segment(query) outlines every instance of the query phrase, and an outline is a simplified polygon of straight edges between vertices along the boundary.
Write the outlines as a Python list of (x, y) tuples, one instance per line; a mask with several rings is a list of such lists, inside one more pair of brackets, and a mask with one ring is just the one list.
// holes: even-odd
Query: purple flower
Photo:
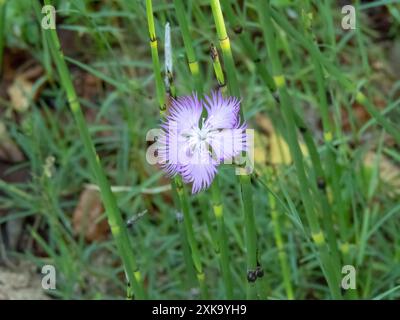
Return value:
[[(219, 164), (231, 160), (240, 153), (247, 150), (246, 129), (246, 123), (240, 123), (239, 111), (241, 102), (235, 97), (224, 98), (220, 92), (213, 92), (210, 96), (206, 96), (204, 100), (199, 100), (196, 94), (180, 97), (173, 101), (166, 118), (161, 125), (162, 131), (158, 141), (158, 154), (165, 172), (172, 176), (179, 174), (185, 183), (192, 183), (192, 193), (196, 193), (209, 187), (213, 180)], [(207, 111), (207, 117), (203, 117), (203, 111)]]

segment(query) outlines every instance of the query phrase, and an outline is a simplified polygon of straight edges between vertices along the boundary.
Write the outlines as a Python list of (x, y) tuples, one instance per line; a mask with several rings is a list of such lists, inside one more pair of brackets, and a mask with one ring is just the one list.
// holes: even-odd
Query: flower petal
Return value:
[(162, 133), (161, 133), (157, 142), (157, 146), (158, 156), (161, 161), (161, 166), (166, 173), (170, 176), (173, 176), (179, 172), (180, 165), (187, 162), (187, 156), (183, 150), (187, 150), (189, 148), (188, 139), (183, 136), (184, 135), (178, 133), (178, 127), (176, 122), (167, 122), (163, 127)]
[(217, 164), (215, 160), (213, 160), (209, 153), (207, 144), (203, 143), (202, 145), (198, 147), (193, 151), (189, 160), (184, 164), (183, 164), (179, 170), (185, 183), (192, 183), (192, 193), (194, 194), (209, 187), (213, 180), (217, 171)]
[(231, 129), (225, 129), (212, 132), (208, 137), (207, 141), (210, 145), (212, 149), (213, 154), (219, 163), (229, 159), (231, 159), (238, 155), (240, 152), (248, 150), (248, 144), (246, 130), (246, 125), (242, 124), (239, 128)]
[(198, 127), (201, 114), (202, 114), (202, 104), (195, 93), (190, 96), (183, 96), (173, 100), (170, 108), (169, 109), (169, 113), (162, 127), (171, 123), (175, 122), (179, 133), (183, 131), (189, 130), (195, 126)]
[(169, 176), (173, 176), (178, 173), (179, 163), (179, 150), (178, 146), (180, 141), (179, 136), (174, 128), (171, 126), (167, 130), (163, 129), (158, 139), (157, 144), (158, 158), (160, 159), (160, 163), (162, 168)]
[(234, 97), (224, 98), (220, 91), (212, 93), (211, 97), (207, 96), (205, 98), (206, 101), (205, 106), (207, 110), (208, 114), (207, 120), (205, 121), (204, 125), (213, 130), (220, 129), (229, 129), (237, 127), (239, 120), (240, 100)]

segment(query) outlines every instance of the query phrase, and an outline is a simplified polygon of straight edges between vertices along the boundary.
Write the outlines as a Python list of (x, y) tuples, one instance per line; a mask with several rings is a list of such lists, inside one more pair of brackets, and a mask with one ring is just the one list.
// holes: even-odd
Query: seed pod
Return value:
[(257, 278), (256, 272), (253, 270), (249, 270), (247, 273), (247, 281), (250, 282), (255, 282)]

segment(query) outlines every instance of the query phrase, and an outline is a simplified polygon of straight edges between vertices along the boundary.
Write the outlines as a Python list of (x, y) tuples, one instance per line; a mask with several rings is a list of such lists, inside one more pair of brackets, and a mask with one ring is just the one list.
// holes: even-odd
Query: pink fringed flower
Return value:
[[(234, 97), (224, 98), (220, 92), (214, 92), (204, 100), (199, 100), (196, 94), (180, 97), (173, 101), (168, 115), (161, 125), (162, 131), (158, 143), (158, 153), (164, 170), (171, 176), (179, 174), (185, 183), (192, 183), (192, 193), (196, 193), (209, 187), (214, 178), (220, 163), (231, 160), (240, 153), (247, 150), (246, 131), (246, 123), (241, 124), (239, 115), (240, 107), (240, 101)], [(208, 117), (202, 117), (204, 107)]]

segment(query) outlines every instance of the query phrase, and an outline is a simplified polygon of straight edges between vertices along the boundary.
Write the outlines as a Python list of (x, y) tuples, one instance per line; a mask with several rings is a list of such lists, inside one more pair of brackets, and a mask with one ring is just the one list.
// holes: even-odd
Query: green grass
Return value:
[[(10, 257), (31, 261), (36, 265), (53, 264), (57, 271), (57, 290), (51, 294), (64, 299), (143, 298), (158, 299), (229, 298), (282, 299), (400, 299), (399, 174), (400, 170), (399, 81), (389, 59), (389, 50), (374, 39), (378, 34), (365, 13), (368, 8), (387, 5), (391, 24), (389, 44), (399, 41), (399, 1), (379, 1), (360, 5), (356, 30), (345, 31), (340, 26), (342, 16), (339, 8), (329, 1), (243, 1), (176, 0), (100, 1), (51, 1), (57, 8), (57, 31), (40, 29), (41, 10), (36, 1), (7, 2), (6, 19), (0, 23), (0, 57), (6, 56), (3, 48), (18, 48), (30, 54), (35, 64), (44, 68), (41, 76), (33, 80), (33, 87), (40, 88), (35, 98), (30, 98), (29, 109), (15, 119), (8, 96), (0, 97), (1, 122), (6, 125), (7, 134), (25, 154), (24, 162), (10, 165), (0, 181), (0, 208), (9, 211), (0, 217), (0, 224), (24, 218), (24, 250), (6, 252)], [(255, 169), (251, 176), (235, 176), (235, 166), (223, 165), (211, 189), (193, 197), (180, 180), (165, 178), (159, 168), (146, 162), (147, 131), (157, 127), (169, 104), (164, 79), (164, 32), (167, 21), (171, 27), (173, 70), (171, 85), (178, 96), (197, 91), (201, 96), (220, 86), (224, 93), (242, 97), (242, 117), (256, 132), (257, 144)], [(113, 228), (105, 240), (88, 242), (73, 229), (72, 216), (81, 192), (87, 184), (98, 185), (105, 210), (103, 216)], [(260, 118), (270, 118), (275, 133), (282, 137), (279, 147), (293, 162), (272, 163), (279, 155), (270, 153), (272, 140), (260, 124)], [(340, 290), (342, 265), (352, 264), (357, 272), (356, 290)], [(29, 180), (12, 183), (5, 182), (9, 174), (24, 168), (30, 172)], [(389, 162), (395, 177), (391, 183), (383, 171)], [(369, 118), (361, 123), (355, 105), (360, 105)], [(265, 274), (249, 284), (248, 270)], [(145, 214), (129, 227), (125, 223), (145, 210)], [(97, 84), (94, 93), (86, 79), (90, 77)], [(364, 160), (367, 154), (373, 155), (368, 164)], [(0, 17), (5, 8), (0, 0)], [(69, 33), (79, 44), (67, 39)]]

